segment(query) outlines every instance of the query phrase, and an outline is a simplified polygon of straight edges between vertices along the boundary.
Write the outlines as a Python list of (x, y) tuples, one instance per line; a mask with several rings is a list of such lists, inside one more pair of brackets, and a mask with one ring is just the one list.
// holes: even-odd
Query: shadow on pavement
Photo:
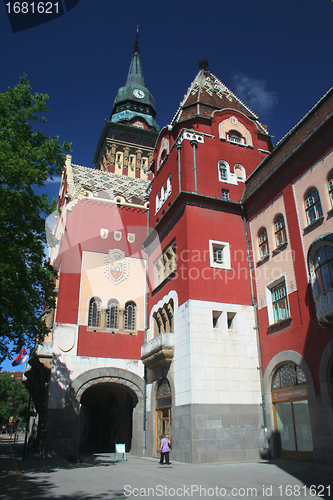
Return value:
[(81, 469), (93, 467), (102, 467), (117, 466), (118, 462), (111, 459), (110, 454), (98, 454), (83, 456), (74, 463), (65, 459), (57, 458), (44, 458), (30, 451), (28, 457), (24, 460), (22, 459), (23, 455), (24, 437), (21, 435), (18, 443), (14, 444), (14, 441), (7, 436), (1, 436), (0, 443), (0, 500), (29, 500), (43, 498), (62, 500), (107, 500), (117, 500), (126, 498), (123, 491), (119, 491), (111, 489), (105, 492), (92, 495), (80, 490), (80, 485), (78, 484), (76, 494), (62, 495), (56, 494), (54, 485), (48, 476), (60, 470), (66, 470)]
[[(266, 466), (273, 465), (279, 468), (300, 481), (307, 487), (307, 495), (320, 497), (326, 500), (332, 500), (333, 492), (333, 465), (318, 463), (311, 461), (278, 458), (264, 462)], [(290, 489), (286, 490), (283, 486), (281, 498), (285, 498), (289, 497), (294, 498), (297, 496), (304, 497), (304, 489), (301, 488), (299, 495), (296, 490)]]

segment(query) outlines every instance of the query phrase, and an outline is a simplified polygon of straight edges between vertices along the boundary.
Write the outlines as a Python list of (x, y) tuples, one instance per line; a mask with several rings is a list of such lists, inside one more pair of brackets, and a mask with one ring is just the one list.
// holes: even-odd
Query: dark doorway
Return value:
[(123, 388), (115, 384), (107, 383), (92, 385), (83, 394), (81, 398), (80, 411), (80, 452), (114, 452), (115, 448), (115, 443), (125, 443), (127, 453), (131, 448), (133, 401), (131, 395)]

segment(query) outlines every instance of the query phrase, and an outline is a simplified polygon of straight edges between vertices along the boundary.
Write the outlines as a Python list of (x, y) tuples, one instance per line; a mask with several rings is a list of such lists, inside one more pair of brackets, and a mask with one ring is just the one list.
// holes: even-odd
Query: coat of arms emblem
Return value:
[(125, 252), (118, 249), (111, 249), (108, 255), (104, 257), (104, 273), (109, 280), (114, 284), (118, 284), (127, 278), (129, 274), (129, 258), (125, 256)]

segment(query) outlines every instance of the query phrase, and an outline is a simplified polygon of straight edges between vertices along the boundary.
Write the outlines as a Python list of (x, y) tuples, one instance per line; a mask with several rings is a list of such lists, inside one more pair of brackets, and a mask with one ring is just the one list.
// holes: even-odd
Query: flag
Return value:
[(12, 363), (12, 366), (16, 366), (24, 363), (28, 358), (28, 356), (26, 352), (25, 348), (23, 348), (19, 355), (17, 357)]

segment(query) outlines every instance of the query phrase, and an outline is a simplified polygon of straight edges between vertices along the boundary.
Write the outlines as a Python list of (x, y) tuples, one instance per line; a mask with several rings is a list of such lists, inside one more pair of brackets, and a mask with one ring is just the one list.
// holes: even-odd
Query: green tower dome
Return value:
[(137, 30), (133, 53), (129, 69), (125, 86), (119, 88), (118, 92), (115, 99), (113, 108), (110, 119), (111, 123), (120, 123), (129, 125), (136, 121), (146, 123), (150, 130), (159, 131), (159, 127), (155, 120), (156, 112), (154, 107), (155, 103), (154, 99), (149, 90), (145, 87), (140, 55), (139, 51), (138, 34)]

